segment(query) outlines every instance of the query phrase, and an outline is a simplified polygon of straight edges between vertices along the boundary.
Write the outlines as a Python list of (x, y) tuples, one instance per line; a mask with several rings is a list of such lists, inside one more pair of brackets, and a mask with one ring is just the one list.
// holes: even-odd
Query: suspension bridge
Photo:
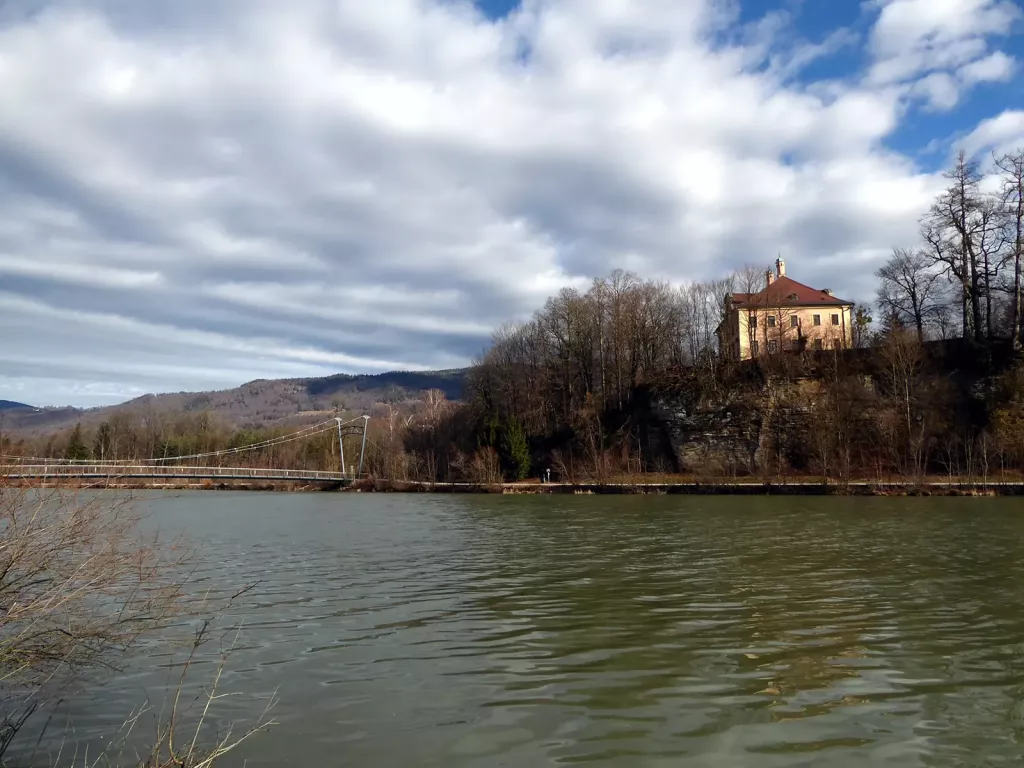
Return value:
[[(140, 459), (106, 460), (54, 458), (27, 456), (0, 456), (0, 478), (15, 481), (35, 481), (47, 483), (87, 483), (96, 485), (126, 483), (172, 484), (211, 481), (230, 483), (289, 482), (306, 484), (347, 485), (363, 475), (366, 450), (368, 415), (346, 421), (336, 418), (308, 426), (287, 434), (246, 445), (199, 453)], [(275, 447), (306, 440), (332, 432), (336, 436), (338, 451), (338, 470), (311, 469), (274, 466), (273, 457)], [(345, 458), (345, 437), (358, 439), (358, 464), (348, 465)]]

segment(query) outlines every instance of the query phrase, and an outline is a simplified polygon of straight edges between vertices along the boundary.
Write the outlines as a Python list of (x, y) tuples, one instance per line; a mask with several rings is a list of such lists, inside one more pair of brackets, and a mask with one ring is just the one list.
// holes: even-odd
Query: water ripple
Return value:
[[(1024, 522), (1012, 500), (939, 499), (519, 498), (416, 496), (199, 494), (148, 499), (161, 527), (182, 527), (200, 549), (199, 584), (224, 596), (259, 580), (226, 617), (243, 628), (224, 682), (241, 693), (279, 692), (278, 726), (228, 757), (224, 765), (529, 766), (582, 763), (616, 766), (950, 766), (1003, 765), (1024, 761)], [(161, 686), (175, 658), (156, 648), (128, 674), (97, 690), (88, 712), (74, 713), (79, 734), (108, 725), (111, 713), (137, 705), (138, 694)], [(233, 700), (232, 717), (253, 716), (255, 710)]]

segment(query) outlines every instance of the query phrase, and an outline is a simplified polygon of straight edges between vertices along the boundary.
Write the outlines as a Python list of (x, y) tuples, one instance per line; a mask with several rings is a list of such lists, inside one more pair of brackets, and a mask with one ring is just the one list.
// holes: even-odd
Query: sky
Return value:
[(471, 363), (499, 324), (526, 319), (562, 286), (581, 288), (617, 268), (675, 283), (719, 277), (743, 264), (769, 265), (782, 254), (790, 277), (859, 302), (873, 299), (873, 272), (895, 247), (915, 245), (920, 217), (942, 184), (941, 172), (961, 147), (980, 159), (1024, 144), (1024, 11), (1016, 0), (376, 0), (0, 0), (0, 398), (40, 405), (96, 406), (155, 392), (227, 388), (253, 379), (456, 367)]

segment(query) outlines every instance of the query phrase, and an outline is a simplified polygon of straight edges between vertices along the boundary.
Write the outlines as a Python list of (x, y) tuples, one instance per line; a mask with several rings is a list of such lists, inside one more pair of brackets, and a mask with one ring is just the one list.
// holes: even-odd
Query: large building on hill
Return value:
[(776, 261), (776, 272), (765, 271), (765, 288), (755, 293), (730, 293), (725, 296), (725, 317), (716, 331), (722, 355), (728, 358), (742, 360), (781, 352), (846, 348), (852, 346), (852, 323), (853, 303), (838, 298), (828, 289), (815, 289), (794, 280), (786, 275), (785, 263), (781, 258)]

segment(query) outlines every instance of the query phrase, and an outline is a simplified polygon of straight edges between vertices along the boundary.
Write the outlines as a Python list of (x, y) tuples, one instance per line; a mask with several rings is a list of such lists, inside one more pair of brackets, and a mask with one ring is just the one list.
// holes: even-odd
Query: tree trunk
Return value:
[(988, 341), (991, 342), (993, 338), (992, 319), (992, 299), (990, 267), (988, 250), (986, 249), (984, 258), (985, 296), (986, 307), (985, 310), (986, 336)]
[(1022, 269), (1021, 246), (1024, 233), (1020, 233), (1021, 223), (1018, 219), (1017, 245), (1014, 255), (1014, 274), (1012, 290), (1011, 325), (1010, 331), (1011, 345), (1014, 352), (1018, 352), (1022, 350), (1021, 327), (1022, 293)]
[(972, 328), (973, 332), (973, 339), (976, 343), (980, 343), (983, 339), (983, 329), (981, 304), (979, 292), (980, 280), (977, 267), (977, 261), (973, 254), (969, 257), (970, 267), (970, 295)]
[(1022, 257), (1020, 244), (1024, 244), (1024, 239), (1020, 231), (1021, 225), (1018, 221), (1018, 246), (1015, 258), (1015, 266), (1013, 292), (1012, 324), (1011, 331), (1012, 347), (1014, 351), (1022, 350), (1021, 327), (1022, 293)]
[(1011, 255), (1014, 265), (1014, 275), (1012, 288), (1011, 325), (1010, 333), (1013, 350), (1018, 353), (1022, 347), (1022, 315), (1024, 311), (1022, 304), (1022, 260), (1024, 260), (1024, 151), (1019, 150), (1015, 153), (1008, 154), (997, 160), (997, 165), (1002, 173), (1003, 181), (1003, 200), (1008, 209), (1007, 213), (1012, 217), (1011, 235), (1013, 239)]

